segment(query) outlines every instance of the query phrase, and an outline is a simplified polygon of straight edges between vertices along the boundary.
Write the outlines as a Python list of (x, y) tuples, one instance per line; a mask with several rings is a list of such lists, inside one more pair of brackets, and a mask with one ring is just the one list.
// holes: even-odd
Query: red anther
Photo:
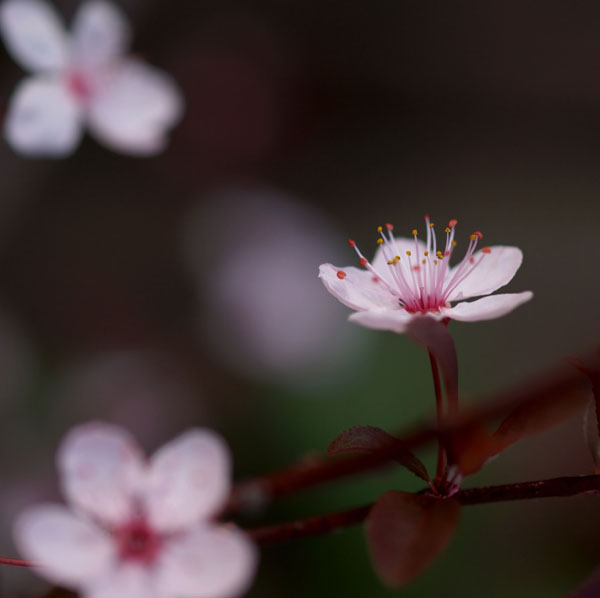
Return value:
[(367, 259), (363, 257), (359, 259), (359, 265), (363, 267), (367, 267), (366, 266), (368, 262)]
[(372, 282), (377, 283), (379, 282), (379, 278), (377, 276), (373, 276), (372, 278)]
[(388, 230), (391, 231), (395, 228), (394, 227), (392, 224), (388, 223), (385, 224), (385, 225)]
[(469, 261), (471, 264), (475, 262), (475, 258), (474, 257), (470, 257)]
[(457, 224), (457, 220), (455, 219), (453, 219), (449, 221), (448, 226), (451, 227), (451, 228), (456, 226)]
[(489, 254), (491, 253), (491, 249), (489, 246), (487, 247), (482, 248), (482, 253)]
[(430, 219), (430, 215), (429, 214), (425, 214), (424, 218), (425, 220), (429, 220)]
[(343, 271), (338, 271), (337, 273), (337, 277), (341, 280), (343, 280), (348, 275)]
[(350, 239), (348, 241), (349, 246), (353, 248), (356, 246), (354, 245), (356, 245), (354, 240)]
[(482, 233), (478, 231), (476, 231), (472, 234), (475, 235), (478, 239), (482, 239), (483, 237)]
[(413, 269), (414, 271), (418, 271), (420, 270), (420, 266), (419, 265), (415, 265), (414, 267), (413, 265)]

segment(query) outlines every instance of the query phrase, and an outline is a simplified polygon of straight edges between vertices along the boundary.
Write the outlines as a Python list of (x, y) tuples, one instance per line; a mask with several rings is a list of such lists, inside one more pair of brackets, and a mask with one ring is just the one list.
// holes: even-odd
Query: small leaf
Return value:
[(460, 509), (459, 503), (451, 498), (438, 498), (427, 495), (390, 491), (380, 497), (370, 512), (366, 520), (367, 538), (375, 570), (386, 585), (397, 588), (405, 585), (420, 574), (444, 549), (453, 535), (458, 522)]
[(429, 482), (429, 475), (423, 463), (398, 440), (381, 429), (373, 426), (356, 426), (344, 431), (331, 442), (327, 449), (327, 455), (332, 456), (349, 453), (362, 452), (368, 453), (389, 450), (397, 462), (408, 469), (424, 481)]
[(515, 443), (522, 439), (542, 432), (551, 428), (572, 416), (583, 407), (586, 397), (581, 393), (567, 393), (553, 401), (537, 401), (518, 406), (503, 420), (497, 430), (492, 435), (481, 425), (474, 425), (468, 432), (463, 432), (451, 442), (452, 451), (459, 469), (464, 476), (471, 475), (480, 469), (488, 460)]

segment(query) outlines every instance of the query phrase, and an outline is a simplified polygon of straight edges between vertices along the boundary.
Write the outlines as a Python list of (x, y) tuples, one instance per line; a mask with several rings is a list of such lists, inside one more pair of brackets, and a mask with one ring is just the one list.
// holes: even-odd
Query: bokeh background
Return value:
[[(164, 155), (142, 160), (114, 154), (87, 138), (74, 157), (60, 161), (23, 159), (0, 143), (0, 544), (3, 555), (15, 554), (10, 538), (10, 519), (26, 504), (58, 496), (52, 458), (58, 441), (71, 424), (96, 417), (128, 425), (149, 451), (190, 425), (213, 426), (232, 444), (237, 478), (258, 475), (324, 449), (341, 430), (356, 424), (380, 425), (391, 432), (411, 426), (432, 413), (433, 399), (426, 354), (406, 338), (359, 329), (345, 322), (348, 310), (327, 293), (316, 278), (319, 263), (351, 264), (356, 258), (344, 241), (351, 235), (368, 255), (375, 249), (375, 226), (390, 220), (399, 232), (421, 227), (425, 212), (441, 223), (457, 218), (459, 241), (481, 229), (487, 244), (514, 244), (524, 249), (525, 263), (508, 289), (535, 291), (535, 300), (499, 321), (452, 325), (460, 361), (461, 391), (467, 401), (511, 385), (598, 343), (600, 144), (600, 7), (597, 2), (351, 1), (315, 2), (311, 0), (197, 1), (120, 0), (135, 30), (134, 52), (174, 75), (186, 97), (186, 114)], [(488, 596), (562, 597), (600, 564), (600, 503), (597, 496), (464, 508), (459, 532), (447, 551), (423, 577), (399, 592), (384, 589), (371, 570), (361, 527), (264, 551), (253, 597)], [(578, 417), (560, 428), (512, 449), (465, 485), (498, 483), (591, 472)], [(388, 489), (418, 489), (420, 484), (404, 471), (394, 470), (309, 491), (281, 501), (248, 523), (284, 520), (361, 504)], [(3, 596), (39, 596), (45, 586), (26, 572), (5, 568), (0, 571)], [(5, 106), (22, 73), (5, 52), (0, 52), (0, 105)], [(78, 5), (75, 0), (54, 3), (68, 20)]]

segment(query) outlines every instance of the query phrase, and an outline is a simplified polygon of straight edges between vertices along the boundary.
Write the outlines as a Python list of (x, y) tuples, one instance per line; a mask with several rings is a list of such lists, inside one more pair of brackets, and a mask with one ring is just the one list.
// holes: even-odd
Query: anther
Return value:
[(354, 245), (356, 245), (354, 240), (350, 239), (348, 241), (349, 246), (353, 248), (356, 246)]
[(453, 219), (449, 221), (448, 226), (451, 228), (455, 227), (457, 224), (457, 220), (455, 219)]
[(368, 262), (366, 258), (360, 258), (359, 261), (359, 265), (363, 267), (367, 267), (366, 266)]
[(389, 223), (385, 223), (387, 224), (385, 225), (388, 230), (391, 231), (394, 229), (393, 225)]
[(380, 233), (381, 233), (383, 229), (382, 226), (378, 226), (377, 228), (377, 232)]
[(434, 227), (434, 223), (429, 223), (429, 228), (433, 228)]
[(337, 277), (341, 280), (343, 280), (348, 275), (343, 271), (338, 271), (337, 273)]
[(481, 249), (482, 253), (489, 254), (491, 253), (491, 248), (489, 247), (485, 247)]
[(451, 229), (448, 227), (446, 227), (444, 231), (444, 232), (449, 233), (451, 232)]
[(415, 236), (417, 236), (418, 232), (417, 229), (413, 229), (412, 231), (412, 235)]
[(456, 247), (457, 245), (457, 241), (452, 241), (451, 245), (453, 246), (451, 247)]
[(429, 254), (429, 251), (424, 251), (424, 255), (426, 258)]
[(411, 251), (407, 250), (406, 253), (407, 256), (411, 256)]
[(382, 245), (384, 241), (383, 240), (382, 238), (378, 238), (377, 241), (376, 241), (378, 245)]

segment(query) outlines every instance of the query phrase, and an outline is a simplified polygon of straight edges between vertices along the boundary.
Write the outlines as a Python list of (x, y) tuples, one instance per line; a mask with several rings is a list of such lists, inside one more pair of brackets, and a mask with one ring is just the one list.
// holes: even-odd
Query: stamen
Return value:
[(345, 279), (347, 275), (344, 271), (338, 271), (337, 273), (337, 277), (341, 280)]

